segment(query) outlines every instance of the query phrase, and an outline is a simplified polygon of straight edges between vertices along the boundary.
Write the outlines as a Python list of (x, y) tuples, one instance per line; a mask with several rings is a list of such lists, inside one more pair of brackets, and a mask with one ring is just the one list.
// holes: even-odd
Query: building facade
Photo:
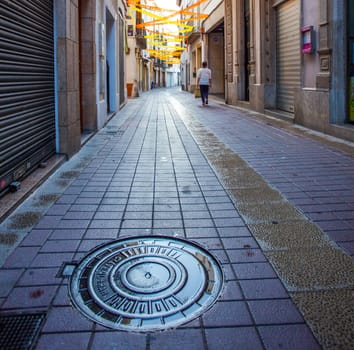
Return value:
[(350, 13), (349, 8), (351, 1), (336, 3), (325, 0), (313, 0), (309, 1), (293, 0), (286, 1), (225, 0), (226, 24), (226, 58), (225, 66), (227, 67), (226, 98), (227, 103), (248, 107), (262, 113), (281, 114), (293, 119), (295, 123), (300, 124), (315, 130), (350, 140), (354, 139), (352, 129), (349, 124), (351, 120), (349, 106), (350, 48)]
[[(225, 81), (224, 77), (225, 65), (224, 32), (224, 19), (225, 15), (224, 6), (224, 2), (219, 0), (212, 0), (200, 4), (194, 11), (201, 14), (208, 14), (207, 18), (203, 20), (197, 16), (187, 23), (193, 27), (192, 31), (188, 32), (185, 42), (185, 50), (181, 57), (181, 84), (183, 90), (194, 92), (197, 80), (196, 73), (201, 66), (203, 61), (207, 61), (213, 72), (213, 85), (210, 92), (224, 97), (225, 91)], [(183, 9), (193, 6), (196, 1), (186, 0), (182, 1), (177, 1), (178, 5)]]
[(296, 123), (327, 134), (354, 141), (354, 131), (350, 124), (351, 120), (351, 82), (353, 55), (352, 34), (353, 12), (349, 8), (353, 5), (351, 1), (343, 1), (313, 0), (309, 1), (293, 0), (225, 0), (225, 26), (226, 88), (226, 103), (248, 107), (259, 112), (274, 115), (281, 115), (291, 119)]
[[(150, 90), (151, 62), (149, 55), (146, 50), (147, 46), (146, 39), (143, 37), (146, 35), (146, 31), (142, 28), (137, 27), (137, 25), (144, 23), (144, 17), (142, 12), (136, 11), (133, 7), (128, 10), (127, 23), (127, 44), (126, 69), (127, 72), (126, 76), (128, 97), (139, 97), (140, 92)], [(141, 3), (146, 3), (146, 1), (141, 1)]]
[[(154, 45), (154, 39), (152, 39), (152, 33), (157, 34), (159, 28), (150, 22), (155, 18), (150, 15), (158, 13), (155, 9), (150, 13), (148, 8), (154, 3), (149, 0), (140, 0), (134, 2), (128, 11), (127, 22), (128, 51), (126, 59), (127, 77), (127, 85), (128, 97), (138, 97), (140, 93), (159, 87), (167, 87), (174, 82), (175, 74), (169, 69), (169, 65), (157, 57), (156, 53), (162, 48)], [(146, 30), (144, 23), (148, 22), (151, 23)], [(164, 40), (161, 33), (160, 41)], [(150, 39), (145, 39), (147, 35)], [(150, 54), (151, 50), (154, 53)]]
[(5, 193), (12, 182), (19, 181), (28, 173), (56, 153), (64, 154), (70, 157), (80, 149), (84, 135), (98, 130), (103, 127), (110, 117), (120, 109), (126, 101), (125, 68), (125, 51), (126, 43), (125, 30), (126, 2), (121, 0), (48, 0), (30, 1), (0, 1), (1, 24), (0, 53), (1, 88), (0, 95), (1, 106), (0, 129), (0, 193)]
[[(195, 74), (203, 60), (207, 60), (213, 73), (213, 86), (210, 92), (224, 98), (226, 103), (289, 120), (314, 130), (354, 142), (354, 130), (352, 124), (354, 120), (354, 5), (352, 0), (331, 1), (327, 0), (218, 0), (202, 2), (197, 10), (208, 14), (207, 18), (193, 23), (194, 27), (186, 42), (186, 50), (181, 59), (181, 76), (183, 89), (193, 92), (196, 84)], [(180, 6), (186, 8), (197, 1), (180, 0)]]

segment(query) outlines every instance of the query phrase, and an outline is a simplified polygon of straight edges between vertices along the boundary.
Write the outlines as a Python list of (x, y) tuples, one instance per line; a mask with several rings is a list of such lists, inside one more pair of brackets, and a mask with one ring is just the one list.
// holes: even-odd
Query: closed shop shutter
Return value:
[(0, 89), (0, 195), (10, 182), (20, 179), (42, 161), (55, 153), (55, 104), (54, 81), (54, 50), (53, 27), (53, 2), (49, 0), (14, 0), (12, 1), (0, 1), (0, 72), (1, 76)]
[(294, 91), (301, 86), (301, 65), (300, 42), (300, 0), (291, 0), (283, 3), (277, 7), (277, 91), (277, 108), (294, 114)]

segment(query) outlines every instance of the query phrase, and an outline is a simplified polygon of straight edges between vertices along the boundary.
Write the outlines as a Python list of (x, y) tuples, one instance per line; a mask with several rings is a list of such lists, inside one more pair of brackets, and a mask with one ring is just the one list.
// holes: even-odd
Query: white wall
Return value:
[(223, 0), (208, 0), (210, 1), (205, 1), (205, 2), (201, 4), (201, 13), (205, 13), (210, 15), (219, 5), (223, 3)]
[(166, 71), (166, 87), (175, 87), (178, 85), (179, 81), (178, 76), (179, 78), (180, 69), (179, 65), (173, 65), (173, 66), (168, 68)]
[[(96, 85), (97, 111), (97, 128), (100, 129), (106, 124), (109, 115), (107, 112), (107, 102), (109, 97), (110, 107), (110, 112), (114, 112), (118, 110), (119, 102), (118, 75), (117, 71), (118, 53), (117, 49), (118, 35), (118, 10), (116, 1), (112, 0), (97, 0), (96, 5), (96, 56), (97, 54), (96, 65), (97, 76)], [(109, 82), (107, 82), (107, 71), (106, 62), (109, 62), (110, 70)], [(108, 83), (110, 88), (108, 92)]]

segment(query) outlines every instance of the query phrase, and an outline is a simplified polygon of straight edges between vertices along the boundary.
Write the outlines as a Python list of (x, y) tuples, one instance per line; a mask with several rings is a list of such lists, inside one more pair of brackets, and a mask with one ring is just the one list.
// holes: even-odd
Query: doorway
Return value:
[(295, 90), (301, 88), (301, 74), (300, 35), (299, 31), (300, 25), (300, 0), (291, 0), (289, 1), (283, 2), (277, 7), (276, 18), (276, 43), (277, 47), (276, 52), (276, 56), (277, 60), (276, 65), (277, 91), (277, 109), (293, 114), (295, 110)]
[(210, 32), (208, 36), (208, 40), (209, 48), (208, 47), (209, 59), (208, 65), (212, 72), (212, 87), (210, 93), (219, 97), (222, 99), (225, 99), (225, 54), (224, 31), (224, 21), (218, 25)]
[(250, 25), (250, 0), (244, 0), (244, 46), (243, 51), (244, 55), (243, 60), (243, 69), (244, 73), (243, 86), (243, 93), (244, 101), (249, 101), (249, 79), (250, 73), (249, 69), (250, 53), (250, 42), (251, 38)]
[(116, 62), (115, 55), (116, 49), (115, 42), (116, 44), (115, 26), (115, 22), (113, 17), (106, 7), (106, 48), (107, 52), (106, 57), (106, 93), (107, 109), (107, 113), (112, 113), (116, 111)]

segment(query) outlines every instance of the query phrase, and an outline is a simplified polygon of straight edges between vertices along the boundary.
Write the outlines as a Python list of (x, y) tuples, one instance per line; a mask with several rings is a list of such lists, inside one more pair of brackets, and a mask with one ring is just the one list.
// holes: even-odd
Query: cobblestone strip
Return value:
[(312, 222), (282, 196), (280, 192), (270, 186), (252, 167), (229, 148), (193, 117), (178, 101), (174, 99), (173, 104), (176, 111), (195, 138), (198, 144), (218, 174), (225, 187), (234, 200), (237, 208), (267, 257), (279, 275), (294, 301), (301, 311), (324, 349), (349, 349), (354, 343), (353, 324), (354, 306), (353, 302), (354, 274), (354, 264), (353, 259), (335, 244)]

